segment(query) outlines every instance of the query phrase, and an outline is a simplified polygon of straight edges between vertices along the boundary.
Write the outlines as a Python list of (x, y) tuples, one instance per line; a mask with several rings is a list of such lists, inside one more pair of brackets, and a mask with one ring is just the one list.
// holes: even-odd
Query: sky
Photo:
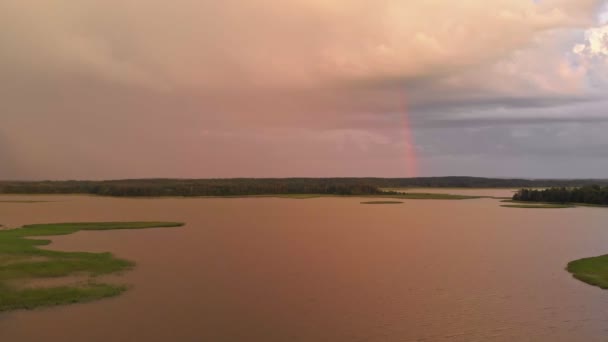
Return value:
[(283, 177), (401, 177), (461, 175), (495, 177), (560, 178), (607, 178), (608, 171), (608, 3), (596, 0), (227, 0), (220, 1), (200, 0), (61, 0), (42, 2), (34, 0), (2, 0), (0, 10), (0, 179), (73, 179)]

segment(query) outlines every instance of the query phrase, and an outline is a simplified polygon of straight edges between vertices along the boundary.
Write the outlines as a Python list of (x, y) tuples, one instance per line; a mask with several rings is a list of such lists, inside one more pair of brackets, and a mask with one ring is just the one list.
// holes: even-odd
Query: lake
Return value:
[[(73, 221), (184, 221), (186, 227), (132, 231), (83, 232), (54, 238), (49, 248), (70, 251), (108, 251), (137, 263), (136, 269), (107, 279), (133, 286), (124, 295), (96, 302), (0, 314), (0, 341), (12, 341), (398, 341), (608, 341), (608, 292), (573, 279), (564, 269), (569, 260), (608, 253), (608, 208), (534, 209), (503, 208), (497, 199), (459, 200), (407, 200), (395, 205), (361, 205), (361, 198), (281, 199), (277, 198), (205, 199), (166, 198), (162, 199), (134, 199), (85, 196), (0, 196), (0, 200), (50, 200), (42, 203), (0, 203), (0, 224), (13, 227), (25, 224)], [(510, 190), (491, 190), (495, 196), (510, 196)]]

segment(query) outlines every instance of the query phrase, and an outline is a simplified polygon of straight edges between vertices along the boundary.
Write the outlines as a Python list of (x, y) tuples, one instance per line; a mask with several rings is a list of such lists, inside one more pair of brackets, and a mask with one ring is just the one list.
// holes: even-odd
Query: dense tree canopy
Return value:
[(561, 187), (555, 187), (547, 189), (538, 190), (530, 189), (523, 189), (517, 192), (513, 197), (514, 200), (522, 201), (545, 202), (574, 203), (582, 203), (602, 205), (608, 205), (608, 186), (592, 185), (573, 188)]

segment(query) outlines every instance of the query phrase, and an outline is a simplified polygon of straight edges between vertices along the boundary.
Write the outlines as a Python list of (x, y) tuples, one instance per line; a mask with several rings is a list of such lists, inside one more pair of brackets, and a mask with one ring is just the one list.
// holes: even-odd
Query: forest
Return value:
[(608, 186), (592, 185), (571, 188), (565, 187), (554, 187), (547, 189), (541, 189), (537, 190), (531, 189), (521, 189), (513, 196), (513, 200), (519, 201), (542, 202), (569, 203), (575, 203), (601, 205), (608, 205)]
[(370, 195), (384, 193), (391, 188), (424, 187), (494, 188), (564, 187), (570, 188), (598, 184), (608, 187), (608, 180), (553, 180), (509, 179), (470, 177), (426, 177), (422, 178), (243, 178), (221, 179), (138, 179), (95, 181), (72, 180), (68, 181), (0, 181), (0, 193), (7, 194), (88, 194), (110, 196), (243, 196), (251, 195), (297, 194)]

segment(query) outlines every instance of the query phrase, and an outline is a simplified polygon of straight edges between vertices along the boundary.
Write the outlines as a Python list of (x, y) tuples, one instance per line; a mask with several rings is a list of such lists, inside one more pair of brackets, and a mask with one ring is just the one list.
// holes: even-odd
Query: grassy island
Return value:
[(597, 286), (603, 289), (608, 289), (608, 255), (602, 255), (602, 256), (579, 259), (568, 263), (566, 270), (571, 273), (572, 273), (573, 277), (584, 282), (594, 286)]
[[(38, 247), (50, 244), (50, 240), (30, 239), (33, 237), (71, 234), (78, 231), (91, 230), (137, 229), (182, 226), (182, 223), (172, 222), (102, 222), (98, 223), (66, 223), (27, 225), (20, 228), (0, 231), (0, 311), (20, 309), (30, 309), (38, 307), (84, 302), (118, 295), (126, 290), (127, 286), (102, 283), (95, 280), (95, 276), (113, 273), (126, 270), (135, 266), (133, 262), (115, 257), (110, 253), (66, 252), (47, 250)], [(88, 277), (84, 284), (74, 284), (67, 281), (65, 285), (53, 286), (28, 286), (30, 282), (55, 279), (60, 280), (72, 276), (84, 276)]]

